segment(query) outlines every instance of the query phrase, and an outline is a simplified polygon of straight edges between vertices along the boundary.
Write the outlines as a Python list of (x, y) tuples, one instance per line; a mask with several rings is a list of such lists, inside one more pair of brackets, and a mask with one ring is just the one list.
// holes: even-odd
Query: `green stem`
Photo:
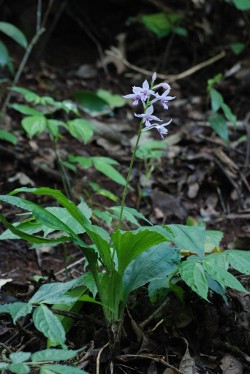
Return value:
[(121, 208), (119, 218), (118, 229), (120, 229), (122, 225), (122, 220), (123, 212), (125, 204), (126, 197), (130, 179), (132, 172), (132, 170), (134, 163), (136, 155), (136, 153), (140, 139), (143, 126), (143, 119), (140, 124), (140, 125), (136, 142), (131, 159), (129, 168), (128, 172), (125, 186), (123, 192), (121, 204)]

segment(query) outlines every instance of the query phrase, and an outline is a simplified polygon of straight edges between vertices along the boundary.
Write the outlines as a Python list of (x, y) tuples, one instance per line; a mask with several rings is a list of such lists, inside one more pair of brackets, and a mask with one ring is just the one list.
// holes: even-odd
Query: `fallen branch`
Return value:
[[(220, 53), (213, 57), (194, 66), (186, 70), (181, 73), (174, 75), (167, 75), (159, 73), (157, 75), (159, 79), (167, 80), (169, 82), (174, 82), (178, 80), (183, 79), (191, 75), (205, 67), (210, 65), (219, 60), (225, 57), (226, 55), (225, 51), (220, 52)], [(141, 68), (128, 62), (123, 55), (119, 49), (115, 47), (111, 47), (111, 49), (107, 51), (106, 50), (106, 54), (121, 61), (125, 66), (137, 72), (141, 73), (145, 75), (152, 76), (153, 72), (149, 70)]]

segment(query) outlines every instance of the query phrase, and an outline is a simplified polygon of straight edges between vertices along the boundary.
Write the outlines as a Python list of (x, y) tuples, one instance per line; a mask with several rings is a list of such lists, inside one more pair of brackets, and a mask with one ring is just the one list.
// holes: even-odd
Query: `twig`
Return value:
[(138, 325), (143, 329), (147, 325), (159, 315), (169, 302), (169, 298), (166, 298), (164, 302), (161, 304), (159, 308), (154, 311), (154, 313), (153, 313), (145, 320), (141, 323)]
[(176, 372), (180, 374), (184, 374), (183, 372), (178, 369), (174, 366), (170, 364), (166, 361), (164, 359), (162, 356), (153, 355), (149, 354), (145, 355), (141, 355), (125, 354), (126, 355), (118, 356), (115, 358), (123, 361), (127, 359), (139, 359), (137, 358), (144, 359), (148, 359), (152, 360), (157, 363), (160, 363), (165, 366), (170, 368)]
[[(157, 74), (158, 78), (165, 80), (168, 80), (168, 82), (174, 82), (178, 80), (183, 79), (191, 75), (205, 67), (210, 65), (226, 56), (225, 50), (213, 57), (194, 66), (186, 70), (181, 73), (174, 75), (167, 75), (159, 73)], [(115, 47), (111, 47), (111, 50), (106, 51), (106, 54), (112, 57), (119, 59), (124, 65), (132, 70), (136, 71), (145, 75), (152, 76), (153, 72), (149, 70), (138, 67), (137, 66), (130, 63), (126, 60), (120, 51), (120, 50)]]
[(100, 374), (100, 361), (101, 355), (105, 348), (109, 346), (109, 343), (106, 343), (99, 351), (97, 356), (96, 363), (96, 374)]
[(21, 62), (19, 66), (13, 81), (9, 92), (3, 104), (2, 110), (2, 114), (5, 114), (7, 107), (13, 94), (13, 91), (10, 90), (16, 85), (19, 80), (22, 73), (29, 57), (34, 46), (37, 42), (41, 35), (45, 30), (44, 28), (41, 28), (34, 36), (28, 46)]

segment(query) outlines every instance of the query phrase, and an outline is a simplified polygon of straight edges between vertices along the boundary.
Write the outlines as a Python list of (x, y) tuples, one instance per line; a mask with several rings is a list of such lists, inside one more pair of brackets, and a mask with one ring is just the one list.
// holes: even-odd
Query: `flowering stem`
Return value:
[(125, 204), (126, 197), (130, 179), (132, 172), (132, 170), (136, 155), (136, 150), (137, 152), (139, 142), (140, 140), (141, 134), (143, 127), (143, 120), (142, 120), (139, 127), (138, 134), (136, 142), (131, 159), (129, 168), (126, 180), (126, 183), (123, 191), (121, 204), (121, 208), (119, 218), (118, 229), (120, 229), (122, 225), (122, 220), (123, 212)]

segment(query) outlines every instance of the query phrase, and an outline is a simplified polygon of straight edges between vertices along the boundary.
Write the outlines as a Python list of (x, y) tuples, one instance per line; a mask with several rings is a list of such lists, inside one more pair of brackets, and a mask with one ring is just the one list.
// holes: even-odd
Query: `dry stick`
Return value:
[(97, 356), (96, 363), (96, 374), (100, 374), (100, 361), (101, 355), (105, 348), (109, 346), (109, 343), (106, 343), (99, 351)]
[(147, 325), (159, 315), (169, 302), (169, 298), (166, 298), (164, 302), (160, 305), (160, 307), (155, 310), (148, 318), (138, 325), (143, 329)]
[[(212, 64), (218, 60), (221, 59), (226, 56), (226, 55), (225, 51), (220, 52), (220, 53), (213, 57), (194, 66), (186, 70), (181, 73), (175, 75), (171, 75), (157, 74), (157, 77), (164, 80), (168, 80), (168, 82), (173, 82), (187, 77), (202, 69), (203, 68)], [(142, 68), (137, 67), (137, 66), (130, 63), (126, 60), (120, 51), (120, 50), (114, 47), (111, 47), (111, 50), (106, 51), (106, 54), (112, 57), (119, 59), (124, 65), (132, 70), (136, 71), (145, 75), (152, 76), (153, 72)]]

